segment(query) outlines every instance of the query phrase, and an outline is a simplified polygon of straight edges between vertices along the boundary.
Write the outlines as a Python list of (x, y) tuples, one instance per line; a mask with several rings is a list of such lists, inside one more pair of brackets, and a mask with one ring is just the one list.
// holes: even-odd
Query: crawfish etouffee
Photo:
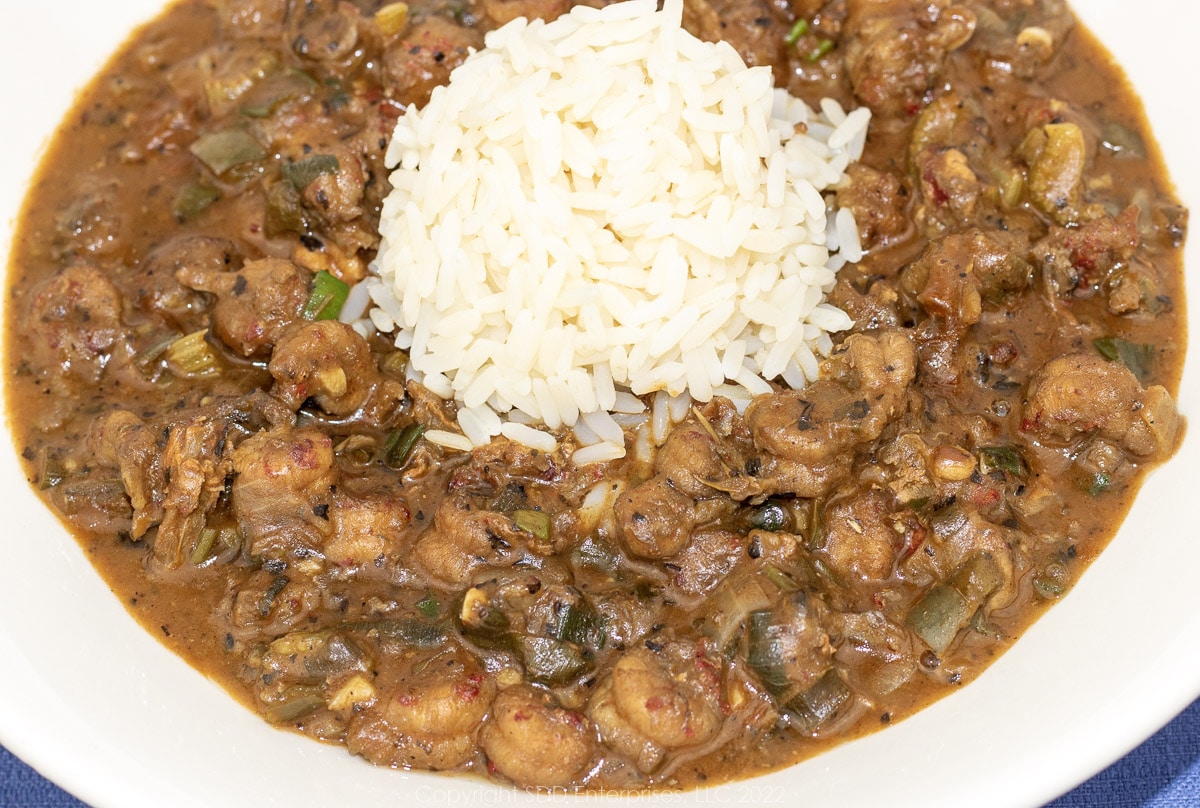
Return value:
[(773, 770), (899, 719), (970, 681), (1073, 583), (1114, 533), (1147, 470), (1172, 455), (1182, 428), (1174, 401), (1185, 348), (1181, 254), (1187, 223), (1135, 97), (1112, 61), (1059, 0), (685, 0), (681, 24), (703, 41), (722, 40), (800, 99), (871, 111), (864, 153), (826, 197), (856, 223), (862, 259), (841, 267), (826, 299), (854, 323), (833, 335), (815, 380), (793, 390), (778, 377), (749, 401), (624, 391), (616, 414), (624, 455), (578, 462), (582, 430), (552, 424), (550, 451), (503, 436), (461, 446), (456, 406), (424, 385), (379, 319), (341, 316), (372, 269), (389, 182), (388, 141), (409, 104), (419, 109), (492, 30), (520, 16), (552, 20), (569, 11), (568, 0), (180, 0), (135, 34), (83, 93), (50, 146), (20, 219), (9, 266), (5, 376), (15, 443), (29, 478), (139, 622), (269, 722), (339, 745), (379, 766), (471, 772), (527, 788), (689, 788)]

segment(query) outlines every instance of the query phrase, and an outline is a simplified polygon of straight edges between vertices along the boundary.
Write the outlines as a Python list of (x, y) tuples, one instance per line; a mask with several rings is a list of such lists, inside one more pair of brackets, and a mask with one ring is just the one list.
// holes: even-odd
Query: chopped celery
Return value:
[(1112, 484), (1112, 478), (1110, 474), (1102, 472), (1095, 472), (1097, 473), (1083, 474), (1078, 479), (1078, 488), (1093, 497), (1098, 496), (1108, 490)]
[(217, 358), (212, 348), (206, 340), (207, 330), (200, 330), (174, 340), (165, 351), (165, 360), (172, 373), (182, 378), (195, 379), (217, 375), (220, 371)]
[(530, 532), (541, 542), (548, 542), (550, 538), (550, 518), (545, 512), (521, 509), (514, 512), (513, 520), (517, 528)]
[(204, 93), (210, 109), (214, 117), (220, 117), (233, 110), (243, 97), (279, 67), (279, 57), (272, 49), (264, 48), (253, 52), (236, 52), (228, 59), (223, 61), (219, 72), (204, 80)]
[(379, 369), (384, 373), (392, 377), (401, 380), (406, 379), (409, 357), (404, 351), (397, 350), (386, 354), (379, 360)]
[(1041, 573), (1034, 577), (1032, 584), (1038, 595), (1045, 599), (1050, 600), (1060, 597), (1067, 589), (1069, 585), (1070, 573), (1065, 565), (1057, 563), (1049, 563)]

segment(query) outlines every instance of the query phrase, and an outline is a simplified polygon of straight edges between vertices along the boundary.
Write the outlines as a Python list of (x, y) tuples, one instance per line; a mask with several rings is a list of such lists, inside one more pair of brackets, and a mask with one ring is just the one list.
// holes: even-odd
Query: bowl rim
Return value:
[[(1186, 595), (1200, 562), (1200, 544), (1183, 507), (1191, 480), (1200, 479), (1200, 435), (1190, 429), (1176, 458), (1152, 475), (1120, 533), (1071, 592), (975, 682), (905, 721), (780, 772), (679, 796), (679, 802), (778, 802), (801, 792), (815, 804), (872, 804), (884, 799), (942, 805), (1040, 804), (1070, 789), (1132, 749), (1200, 695), (1200, 617)], [(271, 729), (141, 630), (90, 567), (85, 553), (41, 506), (6, 449), (0, 464), (0, 497), (11, 523), (3, 539), (9, 558), (0, 568), (0, 645), (6, 649), (0, 688), (14, 695), (0, 717), (0, 742), (59, 785), (97, 808), (259, 802), (316, 806), (349, 799), (440, 804), (546, 804), (560, 799), (455, 777), (374, 769), (337, 749)], [(0, 86), (2, 109), (20, 109), (28, 127), (3, 127), (0, 138), (8, 158), (0, 163), (0, 240), (6, 254), (17, 204), (48, 133), (64, 113), (80, 80), (94, 74), (120, 36), (162, 4), (157, 0), (99, 4), (65, 0), (50, 10), (37, 3), (6, 10), (11, 25), (0, 29), (0, 61), (10, 68)], [(1182, 201), (1200, 210), (1200, 159), (1190, 141), (1200, 114), (1173, 98), (1200, 63), (1200, 54), (1186, 35), (1200, 28), (1200, 5), (1181, 0), (1146, 0), (1133, 15), (1124, 0), (1076, 0), (1073, 4), (1089, 27), (1110, 47), (1141, 93)], [(1189, 420), (1200, 412), (1199, 341), (1193, 329), (1178, 404)], [(1200, 242), (1193, 237), (1185, 250), (1189, 277), (1200, 271)], [(653, 797), (612, 794), (638, 804), (673, 800), (663, 792)], [(44, 31), (52, 25), (66, 47), (46, 49)], [(35, 65), (43, 84), (24, 81)], [(1113, 641), (1134, 632), (1138, 645)], [(1158, 612), (1151, 622), (1138, 606)], [(1200, 294), (1192, 283), (1187, 303)]]

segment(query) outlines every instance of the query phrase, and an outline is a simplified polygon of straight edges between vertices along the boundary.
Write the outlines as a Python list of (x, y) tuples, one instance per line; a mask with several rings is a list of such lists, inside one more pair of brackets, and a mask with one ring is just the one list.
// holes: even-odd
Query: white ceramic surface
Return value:
[[(1200, 526), (1189, 509), (1200, 472), (1200, 354), (1194, 329), (1180, 405), (1193, 424), (1178, 457), (1153, 476), (1117, 539), (1072, 592), (975, 683), (909, 720), (786, 771), (704, 792), (636, 798), (637, 804), (940, 806), (1034, 805), (1050, 799), (1109, 764), (1161, 726), (1200, 693)], [(91, 569), (83, 554), (24, 484), (6, 437), (0, 446), (0, 741), (57, 783), (98, 808), (182, 808), (186, 806), (497, 805), (546, 804), (552, 800), (463, 779), (377, 770), (331, 747), (270, 728), (162, 648), (136, 625)], [(134, 24), (155, 12), (158, 0), (3, 0), (0, 37), (0, 245), (7, 245), (20, 197), (42, 147), (81, 84)], [(1076, 0), (1076, 9), (1117, 55), (1142, 93), (1180, 194), (1191, 209), (1200, 212), (1200, 160), (1194, 146), (1198, 120), (1194, 98), (1200, 73), (1200, 4), (1187, 0)], [(1200, 237), (1190, 241), (1191, 310), (1200, 312)], [(619, 801), (628, 794), (572, 800), (575, 805)], [(53, 45), (40, 32), (55, 31)]]

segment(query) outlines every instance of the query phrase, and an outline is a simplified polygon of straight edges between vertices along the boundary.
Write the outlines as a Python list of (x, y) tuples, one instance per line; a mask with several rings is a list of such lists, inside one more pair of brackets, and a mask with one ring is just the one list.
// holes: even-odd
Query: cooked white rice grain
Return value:
[(554, 451), (558, 445), (553, 435), (543, 430), (537, 429), (527, 425), (510, 420), (501, 427), (500, 433), (511, 440), (537, 450), (548, 453)]
[(446, 448), (465, 452), (469, 452), (474, 446), (471, 440), (464, 435), (443, 430), (429, 430), (423, 434), (425, 439), (430, 442)]
[[(772, 85), (768, 67), (747, 67), (729, 44), (703, 42), (681, 28), (682, 0), (667, 0), (658, 12), (654, 0), (631, 0), (596, 9), (579, 6), (551, 23), (518, 19), (486, 35), (484, 49), (468, 57), (421, 110), (411, 106), (399, 120), (386, 156), (393, 189), (384, 203), (375, 278), (357, 286), (346, 314), (364, 329), (392, 333), (396, 346), (409, 352), (409, 374), (436, 394), (458, 404), (461, 435), (431, 430), (429, 441), (464, 451), (498, 434), (547, 452), (558, 445), (549, 431), (572, 426), (594, 443), (573, 453), (576, 463), (623, 457), (627, 414), (652, 422), (656, 441), (697, 402), (727, 394), (741, 407), (778, 377), (795, 387), (815, 378), (820, 358), (832, 349), (829, 333), (850, 327), (849, 317), (823, 301), (840, 267), (863, 257), (854, 215), (832, 207), (833, 191), (864, 146), (870, 112), (824, 100), (817, 112)], [(657, 393), (651, 418), (635, 394)]]
[(572, 462), (579, 466), (620, 459), (624, 457), (626, 453), (625, 446), (606, 442), (602, 442), (578, 449), (571, 455)]

